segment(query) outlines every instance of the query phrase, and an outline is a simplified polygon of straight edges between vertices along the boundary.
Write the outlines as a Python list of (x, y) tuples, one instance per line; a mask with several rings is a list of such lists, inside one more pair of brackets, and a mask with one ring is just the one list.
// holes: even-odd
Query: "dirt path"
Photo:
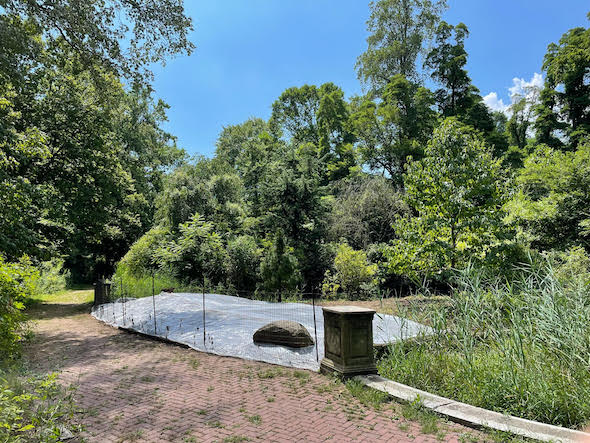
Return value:
[(410, 441), (419, 442), (452, 441), (483, 441), (485, 435), (467, 428), (407, 412), (407, 408), (393, 402), (387, 403), (378, 410), (361, 404), (342, 383), (321, 375), (267, 364), (211, 355), (154, 341), (109, 327), (93, 319), (88, 313), (88, 305), (64, 304), (43, 304), (30, 313), (36, 319), (36, 337), (25, 352), (33, 367), (44, 372), (59, 371), (62, 382), (77, 385), (76, 402), (81, 409), (76, 419), (85, 429), (77, 441), (100, 442), (164, 442), (311, 441)]

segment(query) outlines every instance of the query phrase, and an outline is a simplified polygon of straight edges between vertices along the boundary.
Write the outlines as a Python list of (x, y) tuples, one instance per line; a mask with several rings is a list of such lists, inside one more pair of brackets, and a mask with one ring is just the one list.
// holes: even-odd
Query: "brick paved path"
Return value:
[[(82, 412), (75, 418), (85, 429), (77, 441), (102, 442), (136, 442), (282, 441), (412, 441), (416, 442), (455, 441), (482, 441), (485, 435), (455, 424), (438, 421), (437, 430), (425, 429), (425, 424), (406, 420), (399, 405), (392, 401), (378, 411), (360, 404), (341, 383), (318, 374), (261, 363), (210, 355), (158, 342), (112, 328), (95, 320), (78, 305), (43, 305), (34, 315), (40, 318), (36, 327), (37, 336), (26, 352), (33, 366), (44, 371), (59, 370), (61, 381), (78, 386), (75, 399)], [(434, 434), (424, 434), (423, 429)]]

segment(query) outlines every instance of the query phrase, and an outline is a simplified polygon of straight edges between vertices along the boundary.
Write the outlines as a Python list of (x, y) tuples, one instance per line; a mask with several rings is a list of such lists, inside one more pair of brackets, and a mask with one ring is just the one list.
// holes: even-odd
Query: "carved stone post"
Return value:
[(356, 375), (377, 373), (374, 358), (372, 322), (375, 310), (352, 306), (323, 307), (324, 323), (324, 342), (325, 356), (321, 363), (320, 370), (324, 373), (335, 372), (345, 377), (351, 377)]

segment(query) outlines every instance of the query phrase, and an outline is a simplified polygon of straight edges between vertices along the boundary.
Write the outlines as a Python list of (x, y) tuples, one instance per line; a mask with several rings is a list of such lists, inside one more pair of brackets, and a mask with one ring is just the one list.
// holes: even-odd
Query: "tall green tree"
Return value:
[(523, 93), (512, 98), (513, 104), (509, 107), (511, 114), (506, 127), (509, 137), (509, 143), (517, 147), (518, 149), (523, 150), (527, 144), (530, 137), (530, 133), (534, 122), (534, 112), (539, 100), (540, 90), (537, 86), (531, 86), (524, 89)]
[(174, 138), (159, 127), (165, 120), (166, 104), (154, 100), (148, 88), (137, 85), (127, 91), (116, 77), (102, 70), (100, 84), (95, 81), (101, 67), (92, 74), (82, 67), (78, 58), (65, 47), (47, 48), (46, 59), (62, 60), (54, 65), (44, 66), (29, 74), (16, 91), (5, 78), (0, 88), (6, 91), (3, 100), (7, 111), (1, 116), (3, 127), (15, 129), (5, 132), (6, 152), (10, 157), (0, 179), (10, 190), (20, 189), (16, 195), (20, 202), (11, 213), (20, 215), (2, 228), (0, 236), (6, 239), (5, 253), (16, 255), (27, 253), (42, 258), (58, 253), (68, 256), (66, 264), (74, 269), (74, 278), (90, 278), (95, 273), (110, 273), (114, 264), (128, 248), (152, 223), (154, 211), (153, 201), (160, 188), (165, 170), (182, 159), (184, 153), (175, 146)]
[(359, 79), (369, 85), (372, 90), (378, 93), (389, 83), (393, 76), (399, 74), (409, 79), (416, 81), (418, 77), (416, 66), (416, 60), (423, 49), (425, 41), (430, 38), (440, 18), (441, 14), (446, 7), (446, 0), (378, 0), (370, 3), (371, 14), (367, 22), (367, 27), (370, 34), (367, 40), (367, 50), (358, 57), (356, 66)]
[(342, 90), (332, 83), (325, 83), (319, 87), (307, 85), (287, 89), (273, 104), (270, 122), (271, 128), (275, 135), (284, 137), (295, 147), (306, 145), (305, 151), (319, 159), (324, 170), (323, 174), (327, 180), (333, 180), (341, 178), (349, 174), (356, 166), (356, 159), (353, 146), (354, 136), (348, 126), (349, 110)]
[(247, 150), (255, 149), (254, 145), (260, 142), (261, 137), (271, 132), (267, 122), (259, 118), (251, 118), (240, 124), (227, 126), (223, 128), (216, 142), (216, 157), (221, 160), (226, 162), (232, 167), (237, 169), (239, 157), (244, 155)]
[(21, 114), (15, 110), (13, 101), (16, 93), (12, 87), (0, 83), (0, 151), (0, 225), (0, 253), (9, 259), (16, 259), (26, 252), (39, 256), (45, 256), (51, 252), (45, 249), (50, 246), (46, 239), (40, 232), (42, 228), (42, 216), (45, 198), (50, 190), (43, 187), (31, 180), (32, 173), (26, 171), (37, 170), (43, 166), (49, 156), (49, 151), (44, 134), (38, 128), (30, 127), (22, 131), (17, 128), (23, 127)]
[(219, 166), (226, 164), (240, 177), (243, 185), (243, 194), (249, 205), (249, 210), (256, 218), (266, 211), (260, 204), (260, 191), (269, 166), (284, 147), (285, 141), (272, 135), (270, 125), (262, 119), (252, 118), (242, 123), (224, 127), (220, 134), (216, 143), (216, 155), (215, 160)]
[(165, 177), (163, 189), (156, 199), (156, 219), (158, 223), (169, 228), (173, 232), (177, 232), (179, 226), (192, 218), (196, 211), (207, 221), (215, 224), (217, 233), (231, 232), (235, 233), (240, 232), (247, 209), (244, 200), (244, 188), (241, 180), (234, 170), (228, 168), (227, 164), (216, 159), (197, 158), (194, 163), (183, 164)]
[(436, 102), (443, 117), (457, 117), (460, 121), (473, 127), (483, 133), (487, 141), (497, 153), (501, 153), (507, 149), (507, 141), (503, 132), (498, 132), (493, 116), (484, 103), (479, 91), (473, 84), (465, 68), (468, 55), (465, 49), (465, 40), (469, 34), (467, 26), (462, 23), (454, 26), (442, 21), (437, 28), (435, 44), (425, 59), (424, 66), (432, 70), (431, 78), (442, 86), (435, 91)]
[(536, 108), (535, 130), (536, 138), (536, 142), (545, 145), (557, 148), (564, 148), (565, 146), (561, 136), (567, 129), (567, 123), (561, 120), (557, 111), (558, 107), (557, 93), (558, 92), (546, 87), (540, 93), (540, 103)]
[[(183, 153), (177, 148), (173, 137), (161, 129), (167, 107), (163, 102), (154, 100), (149, 84), (150, 76), (149, 65), (177, 54), (190, 53), (194, 46), (186, 39), (192, 23), (185, 15), (181, 1), (157, 0), (139, 3), (125, 0), (111, 2), (89, 1), (1, 0), (0, 5), (0, 38), (3, 50), (0, 59), (0, 143), (4, 147), (0, 169), (1, 200), (6, 200), (7, 213), (0, 217), (0, 252), (16, 256), (27, 253), (41, 259), (53, 254), (67, 255), (66, 264), (75, 269), (74, 277), (87, 278), (111, 271), (113, 265), (136, 239), (151, 226), (153, 218), (155, 196), (161, 188), (163, 173), (182, 159)], [(121, 77), (126, 77), (128, 86), (123, 85)]]
[(435, 92), (437, 101), (440, 111), (444, 117), (466, 115), (469, 108), (473, 105), (474, 95), (477, 91), (473, 85), (465, 67), (468, 55), (465, 49), (465, 40), (469, 34), (467, 27), (462, 22), (455, 26), (442, 21), (436, 31), (436, 40), (435, 45), (428, 54), (424, 64), (428, 68), (432, 69), (431, 78), (443, 86)]
[(273, 104), (270, 122), (271, 127), (274, 133), (287, 138), (296, 146), (303, 143), (311, 143), (318, 146), (320, 137), (318, 117), (320, 105), (320, 96), (319, 89), (314, 85), (305, 85), (301, 87), (292, 87), (285, 90)]
[(384, 89), (382, 100), (377, 101), (366, 99), (362, 102), (351, 118), (352, 125), (359, 142), (359, 150), (365, 163), (374, 171), (381, 172), (399, 186), (402, 182), (402, 172), (408, 156), (420, 157), (424, 145), (432, 133), (437, 117), (433, 109), (434, 97), (428, 89), (410, 81), (401, 75), (395, 75)]
[(248, 201), (251, 213), (253, 217), (261, 217), (266, 211), (262, 197), (264, 190), (266, 177), (270, 174), (272, 175), (272, 168), (277, 157), (281, 155), (285, 148), (283, 140), (278, 140), (267, 133), (263, 133), (257, 140), (247, 144), (247, 148), (243, 150), (236, 160), (236, 171), (241, 178), (244, 186), (244, 198)]
[(66, 69), (46, 75), (40, 89), (41, 99), (35, 103), (30, 117), (47, 137), (50, 155), (44, 167), (31, 178), (40, 184), (50, 186), (53, 191), (45, 216), (50, 222), (44, 230), (44, 234), (58, 243), (60, 251), (70, 256), (65, 262), (70, 266), (74, 266), (80, 275), (89, 277), (93, 272), (108, 274), (125, 251), (152, 223), (154, 211), (153, 201), (160, 188), (164, 170), (182, 158), (182, 152), (176, 148), (173, 138), (158, 127), (165, 117), (163, 103), (154, 103), (148, 91), (136, 90), (126, 93), (118, 79), (104, 74), (101, 87), (97, 86), (87, 71), (72, 76)]
[(545, 87), (541, 95), (541, 103), (537, 110), (537, 120), (535, 125), (537, 130), (537, 141), (558, 148), (565, 144), (570, 149), (574, 149), (577, 144), (590, 134), (590, 83), (588, 79), (590, 75), (590, 28), (577, 27), (570, 30), (562, 36), (558, 43), (551, 43), (548, 47), (544, 60), (543, 68), (546, 73)]
[(310, 290), (319, 286), (326, 268), (324, 245), (325, 233), (327, 224), (328, 206), (324, 198), (326, 194), (326, 187), (322, 185), (320, 162), (316, 158), (303, 154), (298, 150), (289, 147), (282, 158), (278, 158), (269, 168), (261, 194), (261, 202), (266, 209), (263, 219), (263, 225), (266, 232), (274, 232), (279, 228), (287, 243), (294, 248), (295, 254), (299, 261), (305, 286)]
[(405, 177), (407, 201), (417, 215), (399, 219), (394, 226), (400, 238), (388, 253), (392, 270), (399, 274), (435, 277), (463, 264), (470, 259), (482, 259), (501, 235), (503, 227), (502, 219), (503, 215), (502, 206), (506, 199), (505, 186), (501, 171), (500, 160), (494, 158), (489, 148), (473, 130), (450, 117), (437, 129), (425, 149), (425, 155), (422, 160), (409, 163)]

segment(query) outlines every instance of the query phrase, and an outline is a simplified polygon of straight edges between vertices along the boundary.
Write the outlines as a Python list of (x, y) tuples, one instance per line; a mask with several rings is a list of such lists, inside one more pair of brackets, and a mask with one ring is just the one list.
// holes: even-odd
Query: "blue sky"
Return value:
[[(190, 154), (212, 155), (216, 138), (223, 126), (239, 123), (253, 116), (268, 119), (273, 101), (288, 87), (331, 81), (340, 86), (348, 97), (362, 92), (354, 67), (357, 56), (366, 49), (366, 23), (369, 14), (368, 1), (348, 0), (185, 0), (187, 13), (194, 19), (195, 30), (191, 37), (197, 48), (191, 56), (173, 59), (163, 67), (156, 67), (154, 85), (157, 95), (171, 105), (166, 129), (178, 137), (178, 144)], [(468, 70), (473, 81), (491, 106), (498, 108), (510, 103), (510, 88), (515, 85), (514, 78), (529, 82), (535, 73), (541, 73), (542, 60), (548, 43), (557, 41), (564, 32), (575, 26), (589, 26), (586, 17), (590, 4), (583, 0), (449, 0), (449, 9), (442, 18), (451, 23), (465, 22), (471, 33), (466, 45), (469, 53)]]

